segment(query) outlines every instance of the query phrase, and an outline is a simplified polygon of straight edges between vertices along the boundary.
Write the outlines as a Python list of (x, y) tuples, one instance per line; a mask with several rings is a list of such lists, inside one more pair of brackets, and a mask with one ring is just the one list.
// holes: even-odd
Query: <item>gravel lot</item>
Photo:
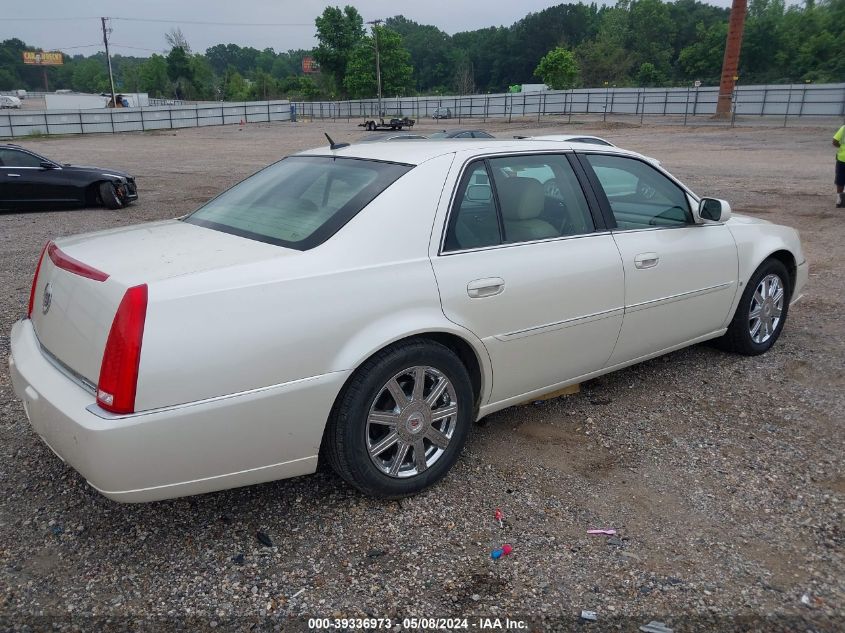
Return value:
[[(33, 434), (11, 389), (7, 364), (10, 325), (23, 313), (40, 245), (52, 237), (171, 217), (187, 211), (263, 165), (293, 151), (324, 144), (323, 130), (340, 142), (361, 135), (353, 121), (218, 127), (174, 132), (56, 138), (21, 143), (58, 160), (126, 169), (138, 177), (141, 202), (120, 212), (97, 209), (0, 215), (0, 628), (37, 631), (58, 628), (131, 630), (308, 628), (302, 617), (347, 617), (469, 617), (469, 630), (478, 630), (478, 616), (529, 619), (532, 630), (632, 630), (653, 619), (676, 630), (843, 630), (845, 571), (843, 560), (843, 413), (845, 409), (845, 211), (833, 208), (831, 128), (704, 128), (565, 125), (547, 121), (486, 125), (499, 134), (572, 130), (600, 134), (625, 147), (652, 155), (699, 193), (730, 199), (735, 210), (799, 228), (811, 269), (807, 297), (792, 310), (780, 343), (763, 357), (743, 358), (700, 345), (584, 384), (580, 394), (496, 413), (474, 428), (462, 459), (444, 482), (420, 496), (394, 503), (366, 499), (329, 473), (196, 497), (143, 505), (118, 505), (96, 494)], [(494, 564), (489, 552), (504, 542), (514, 545), (512, 555)], [(619, 540), (584, 534), (593, 527), (616, 527)], [(597, 611), (598, 623), (579, 622), (581, 609)], [(503, 529), (492, 518), (497, 506), (505, 515)], [(258, 531), (270, 536), (272, 548), (258, 542)]]

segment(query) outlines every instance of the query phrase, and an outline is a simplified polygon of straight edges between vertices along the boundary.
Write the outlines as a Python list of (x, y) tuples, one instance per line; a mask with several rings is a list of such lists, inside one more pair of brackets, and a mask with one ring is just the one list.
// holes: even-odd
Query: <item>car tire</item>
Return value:
[(433, 485), (447, 473), (459, 456), (473, 421), (474, 399), (469, 374), (459, 358), (445, 346), (426, 340), (411, 340), (390, 346), (371, 357), (355, 372), (335, 402), (323, 439), (323, 455), (336, 473), (363, 493), (375, 497), (393, 499), (415, 494)]
[(99, 186), (99, 195), (103, 205), (109, 209), (118, 209), (124, 207), (125, 205), (124, 201), (120, 198), (113, 183), (109, 182), (102, 182)]
[(774, 259), (766, 259), (752, 276), (744, 291), (732, 320), (725, 335), (715, 341), (717, 346), (727, 351), (750, 356), (762, 354), (769, 350), (778, 339), (786, 322), (791, 294), (791, 279), (786, 267), (781, 261)]

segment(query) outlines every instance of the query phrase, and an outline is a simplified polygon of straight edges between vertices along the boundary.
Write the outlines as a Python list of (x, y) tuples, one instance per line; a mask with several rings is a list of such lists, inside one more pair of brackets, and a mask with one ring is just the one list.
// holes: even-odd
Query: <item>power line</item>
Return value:
[(96, 16), (92, 17), (4, 17), (1, 19), (5, 22), (14, 21), (83, 21), (100, 19)]
[(99, 43), (95, 44), (82, 45), (68, 46), (57, 46), (51, 47), (55, 50), (68, 50), (72, 49), (89, 48), (95, 47), (102, 46), (102, 44)]
[(117, 43), (110, 42), (111, 47), (138, 50), (156, 53), (161, 53), (164, 51), (161, 49), (154, 49), (136, 46), (119, 44)]
[(267, 22), (255, 23), (220, 22), (216, 21), (205, 21), (174, 19), (141, 18), (113, 17), (109, 19), (123, 21), (177, 24), (208, 25), (243, 27), (313, 27), (315, 23), (271, 23)]

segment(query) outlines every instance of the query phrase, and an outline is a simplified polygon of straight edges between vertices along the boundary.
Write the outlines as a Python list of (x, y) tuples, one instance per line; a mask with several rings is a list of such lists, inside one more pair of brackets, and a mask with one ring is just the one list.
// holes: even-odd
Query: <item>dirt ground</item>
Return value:
[[(845, 364), (845, 210), (834, 209), (832, 133), (828, 127), (716, 128), (580, 124), (543, 120), (483, 125), (498, 135), (564, 132), (592, 133), (655, 158), (698, 193), (731, 200), (734, 210), (799, 228), (811, 271), (805, 298), (792, 310), (782, 338), (769, 354), (752, 358), (727, 355), (703, 344), (585, 383), (580, 394), (496, 413), (475, 427), (463, 456), (446, 480), (422, 495), (397, 503), (364, 498), (330, 473), (190, 498), (143, 505), (118, 505), (96, 494), (34, 435), (10, 385), (7, 362), (10, 325), (23, 314), (38, 252), (48, 238), (176, 216), (193, 208), (250, 173), (287, 154), (325, 143), (325, 130), (337, 141), (353, 140), (364, 133), (346, 121), (216, 127), (170, 132), (40, 139), (20, 143), (59, 161), (114, 166), (137, 176), (141, 201), (119, 212), (97, 209), (0, 215), (0, 624), (14, 630), (113, 628), (117, 630), (310, 628), (304, 617), (381, 617), (401, 626), (405, 617), (468, 617), (468, 629), (483, 629), (482, 617), (524, 620), (532, 630), (632, 630), (653, 619), (677, 630), (842, 630), (845, 590), (843, 547)], [(616, 527), (618, 540), (584, 534), (593, 527)], [(507, 541), (515, 551), (494, 563), (489, 551)], [(581, 610), (597, 611), (598, 623), (579, 621)], [(503, 529), (492, 518), (495, 507), (505, 512)], [(273, 548), (257, 542), (258, 530), (272, 538)], [(441, 128), (425, 121), (420, 130)]]

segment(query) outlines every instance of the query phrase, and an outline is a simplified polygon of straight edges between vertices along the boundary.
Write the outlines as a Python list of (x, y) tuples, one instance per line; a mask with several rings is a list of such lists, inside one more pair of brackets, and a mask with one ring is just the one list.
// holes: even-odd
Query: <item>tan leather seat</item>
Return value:
[(503, 217), (507, 242), (529, 241), (557, 237), (559, 232), (548, 222), (538, 217), (544, 212), (545, 199), (543, 187), (539, 181), (533, 178), (511, 177), (496, 182)]

